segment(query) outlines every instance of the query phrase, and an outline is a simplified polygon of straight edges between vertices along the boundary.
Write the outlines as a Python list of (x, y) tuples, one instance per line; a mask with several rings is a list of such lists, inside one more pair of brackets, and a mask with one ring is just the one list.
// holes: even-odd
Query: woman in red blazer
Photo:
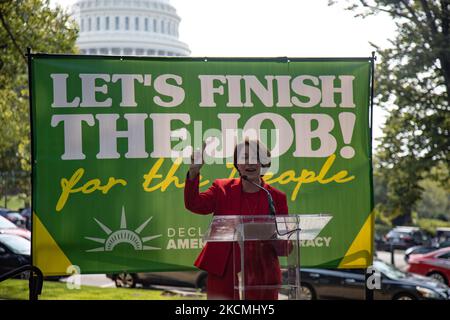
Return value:
[[(270, 211), (266, 193), (250, 182), (255, 183), (267, 189), (272, 196), (277, 215), (288, 215), (286, 195), (282, 192), (264, 183), (261, 177), (261, 168), (270, 166), (270, 152), (258, 141), (251, 141), (247, 140), (236, 146), (234, 153), (234, 164), (241, 177), (237, 179), (216, 179), (210, 188), (204, 192), (199, 193), (199, 175), (202, 164), (191, 164), (186, 181), (184, 193), (185, 208), (197, 214), (232, 215), (268, 215)], [(239, 291), (234, 289), (234, 284), (237, 279), (237, 273), (240, 269), (238, 245), (231, 242), (217, 242), (215, 243), (207, 243), (194, 263), (195, 266), (208, 272), (207, 293), (208, 299), (239, 299)], [(251, 243), (245, 246), (245, 256), (251, 258), (252, 268), (247, 268), (245, 276), (246, 284), (257, 285), (277, 285), (281, 283), (281, 273), (276, 246), (268, 242)], [(246, 292), (246, 299), (276, 300), (278, 296), (278, 289), (268, 289)], [(242, 176), (247, 176), (243, 180)]]

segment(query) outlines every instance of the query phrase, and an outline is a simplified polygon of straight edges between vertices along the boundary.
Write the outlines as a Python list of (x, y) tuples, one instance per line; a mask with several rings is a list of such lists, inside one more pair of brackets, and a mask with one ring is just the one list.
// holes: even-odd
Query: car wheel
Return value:
[(115, 281), (116, 287), (130, 288), (134, 288), (136, 285), (136, 278), (134, 275), (127, 273), (120, 273), (115, 277)]
[(428, 276), (444, 284), (447, 284), (447, 280), (446, 279), (441, 273), (437, 272), (433, 272), (429, 274), (428, 275)]
[(300, 293), (300, 300), (314, 300), (316, 299), (314, 290), (310, 285), (306, 284), (301, 284)]
[(399, 293), (401, 294), (397, 294), (393, 299), (394, 300), (415, 300), (417, 299), (413, 296), (407, 293)]

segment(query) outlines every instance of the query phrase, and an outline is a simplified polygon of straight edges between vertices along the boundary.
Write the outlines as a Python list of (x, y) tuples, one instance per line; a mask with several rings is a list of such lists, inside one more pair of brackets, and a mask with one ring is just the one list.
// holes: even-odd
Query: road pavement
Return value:
[[(396, 250), (394, 256), (394, 265), (399, 269), (405, 272), (408, 265), (404, 259), (404, 251)], [(391, 263), (391, 252), (381, 251), (377, 251), (376, 253), (378, 258), (388, 263)]]

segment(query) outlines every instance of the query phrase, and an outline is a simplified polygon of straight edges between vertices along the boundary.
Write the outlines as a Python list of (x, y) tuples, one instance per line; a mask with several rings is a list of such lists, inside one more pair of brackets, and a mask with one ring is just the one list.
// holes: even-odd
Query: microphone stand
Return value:
[(289, 238), (291, 236), (290, 235), (297, 231), (297, 227), (295, 230), (289, 231), (286, 225), (286, 232), (284, 233), (280, 233), (278, 228), (278, 224), (276, 218), (276, 212), (272, 196), (268, 190), (260, 185), (248, 179), (249, 178), (245, 175), (241, 176), (243, 177), (241, 178), (248, 182), (249, 182), (255, 186), (262, 190), (266, 193), (269, 205), (269, 212), (270, 216), (274, 217), (274, 223), (276, 228), (276, 232), (278, 236), (284, 236), (289, 234)]
[(269, 205), (269, 209), (270, 215), (275, 217), (276, 213), (276, 211), (274, 205), (273, 199), (269, 191), (263, 187), (256, 183), (248, 179), (249, 178), (245, 175), (243, 175), (242, 178), (248, 182), (249, 182), (252, 184), (265, 192), (267, 196)]

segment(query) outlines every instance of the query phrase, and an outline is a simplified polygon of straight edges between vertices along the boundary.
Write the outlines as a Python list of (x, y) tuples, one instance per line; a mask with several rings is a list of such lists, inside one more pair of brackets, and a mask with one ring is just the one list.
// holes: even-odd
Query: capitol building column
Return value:
[(77, 44), (82, 54), (111, 55), (162, 56), (190, 56), (189, 46), (178, 39), (178, 30), (181, 19), (169, 0), (80, 0), (73, 5), (73, 15), (80, 28)]

